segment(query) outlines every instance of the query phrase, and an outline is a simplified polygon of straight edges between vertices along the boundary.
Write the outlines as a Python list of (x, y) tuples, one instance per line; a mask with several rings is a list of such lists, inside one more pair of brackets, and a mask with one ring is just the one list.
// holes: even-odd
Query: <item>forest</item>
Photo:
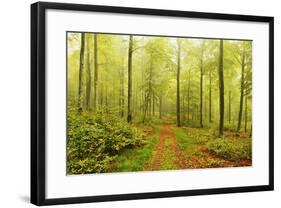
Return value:
[(243, 167), (252, 165), (252, 41), (231, 39), (176, 37), (121, 34), (109, 34), (89, 32), (67, 32), (67, 165), (66, 170), (68, 174), (86, 174), (93, 173), (171, 170), (205, 168)]

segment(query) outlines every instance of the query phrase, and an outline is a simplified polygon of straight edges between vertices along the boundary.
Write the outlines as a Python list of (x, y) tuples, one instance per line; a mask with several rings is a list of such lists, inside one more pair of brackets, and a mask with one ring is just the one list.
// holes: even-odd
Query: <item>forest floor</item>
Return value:
[(155, 126), (155, 128), (149, 130), (147, 133), (148, 144), (141, 148), (129, 150), (118, 157), (116, 162), (117, 167), (113, 172), (122, 171), (120, 172), (135, 171), (170, 170), (204, 168), (233, 167), (252, 166), (251, 156), (248, 152), (249, 145), (251, 149), (251, 139), (248, 134), (229, 132), (225, 132), (225, 135), (223, 139), (216, 140), (212, 134), (212, 130), (203, 128), (177, 127), (173, 124), (170, 124), (165, 117), (162, 125)]

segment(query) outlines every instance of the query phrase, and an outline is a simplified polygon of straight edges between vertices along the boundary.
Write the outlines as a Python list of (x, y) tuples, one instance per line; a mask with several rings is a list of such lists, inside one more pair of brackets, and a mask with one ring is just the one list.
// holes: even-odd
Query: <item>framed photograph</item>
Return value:
[(273, 171), (273, 107), (274, 17), (193, 12), (166, 10), (39, 2), (31, 5), (31, 203), (38, 205), (43, 205), (139, 199), (272, 190), (274, 182)]

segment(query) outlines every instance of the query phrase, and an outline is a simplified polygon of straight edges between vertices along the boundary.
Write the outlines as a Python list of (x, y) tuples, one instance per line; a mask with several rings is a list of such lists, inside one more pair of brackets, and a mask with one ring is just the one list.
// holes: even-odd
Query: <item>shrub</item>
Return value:
[(233, 139), (228, 139), (218, 138), (208, 142), (207, 146), (209, 150), (217, 155), (230, 160), (247, 159), (251, 159), (252, 155), (252, 148), (250, 140), (242, 141), (238, 139), (237, 140)]
[(73, 109), (69, 109), (68, 113), (67, 144), (67, 173), (71, 174), (94, 173), (105, 172), (109, 169), (112, 162), (120, 151), (126, 148), (141, 145), (142, 139), (141, 134), (134, 128), (126, 122), (113, 114), (109, 112), (105, 113), (101, 111), (96, 113), (95, 115), (80, 113)]

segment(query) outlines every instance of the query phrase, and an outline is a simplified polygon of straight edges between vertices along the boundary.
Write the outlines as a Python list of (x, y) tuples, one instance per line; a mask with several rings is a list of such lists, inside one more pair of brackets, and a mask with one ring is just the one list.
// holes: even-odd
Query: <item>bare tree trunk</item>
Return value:
[(211, 70), (210, 68), (209, 75), (209, 122), (212, 123), (212, 81)]
[(245, 96), (245, 111), (244, 118), (245, 116), (244, 120), (245, 118), (245, 124), (244, 131), (247, 132), (247, 118), (248, 120), (247, 116), (247, 112), (248, 114), (247, 109), (247, 96)]
[(180, 119), (180, 71), (181, 65), (180, 67), (181, 61), (181, 44), (179, 39), (178, 42), (178, 55), (177, 60), (178, 58), (177, 63), (177, 125), (178, 127), (181, 126)]
[(161, 120), (162, 116), (162, 96), (160, 96), (159, 99), (159, 117)]
[(182, 115), (182, 121), (184, 124), (185, 120), (185, 100), (186, 94), (185, 96), (186, 92), (186, 88), (184, 87), (183, 91), (182, 104), (182, 112), (183, 110)]
[(95, 112), (97, 109), (97, 91), (98, 75), (98, 39), (97, 34), (94, 34), (94, 100), (93, 107)]
[(152, 100), (153, 98), (152, 102), (153, 102), (152, 107), (153, 111), (152, 109), (153, 113), (153, 116), (155, 116), (155, 96), (153, 92), (153, 95)]
[(89, 110), (90, 109), (90, 105), (91, 89), (91, 72), (90, 55), (90, 46), (89, 48), (90, 40), (90, 34), (87, 34), (87, 78), (86, 95), (86, 110)]
[(229, 91), (229, 102), (228, 100), (229, 104), (228, 102), (229, 106), (229, 110), (228, 114), (229, 118), (229, 125), (231, 122), (231, 91)]
[(241, 68), (241, 80), (240, 97), (240, 104), (238, 120), (237, 131), (238, 132), (240, 131), (242, 118), (243, 108), (244, 89), (244, 75), (245, 59), (245, 46), (243, 41), (242, 61)]
[(146, 92), (145, 99), (144, 113), (143, 118), (143, 124), (145, 122), (148, 108), (149, 100), (149, 94), (147, 93)]
[(82, 96), (83, 80), (84, 63), (84, 55), (85, 39), (85, 34), (83, 33), (81, 33), (81, 40), (80, 57), (79, 74), (79, 78), (78, 95), (78, 111), (82, 112), (81, 111), (83, 110), (82, 103)]
[(121, 80), (122, 78), (121, 85), (121, 117), (124, 117), (125, 98), (124, 85), (124, 79), (125, 81), (124, 74), (124, 69), (122, 65), (122, 70), (121, 74), (122, 72), (121, 77), (122, 77)]
[(129, 41), (128, 58), (128, 109), (127, 122), (130, 123), (132, 122), (132, 111), (131, 107), (132, 101), (132, 61), (133, 45), (133, 37), (131, 34), (129, 37)]
[(220, 113), (219, 130), (219, 135), (222, 136), (223, 136), (224, 126), (224, 82), (223, 65), (223, 40), (220, 40), (220, 47), (219, 64), (219, 82), (220, 106)]
[(187, 94), (188, 98), (187, 115), (187, 119), (189, 123), (190, 117), (190, 101), (191, 103), (190, 94), (190, 88), (191, 74), (189, 70), (188, 86), (188, 96)]
[(252, 125), (251, 123), (250, 133), (250, 137), (252, 137)]
[(200, 64), (200, 127), (203, 128), (203, 63), (204, 47), (204, 39), (202, 43), (202, 44)]

